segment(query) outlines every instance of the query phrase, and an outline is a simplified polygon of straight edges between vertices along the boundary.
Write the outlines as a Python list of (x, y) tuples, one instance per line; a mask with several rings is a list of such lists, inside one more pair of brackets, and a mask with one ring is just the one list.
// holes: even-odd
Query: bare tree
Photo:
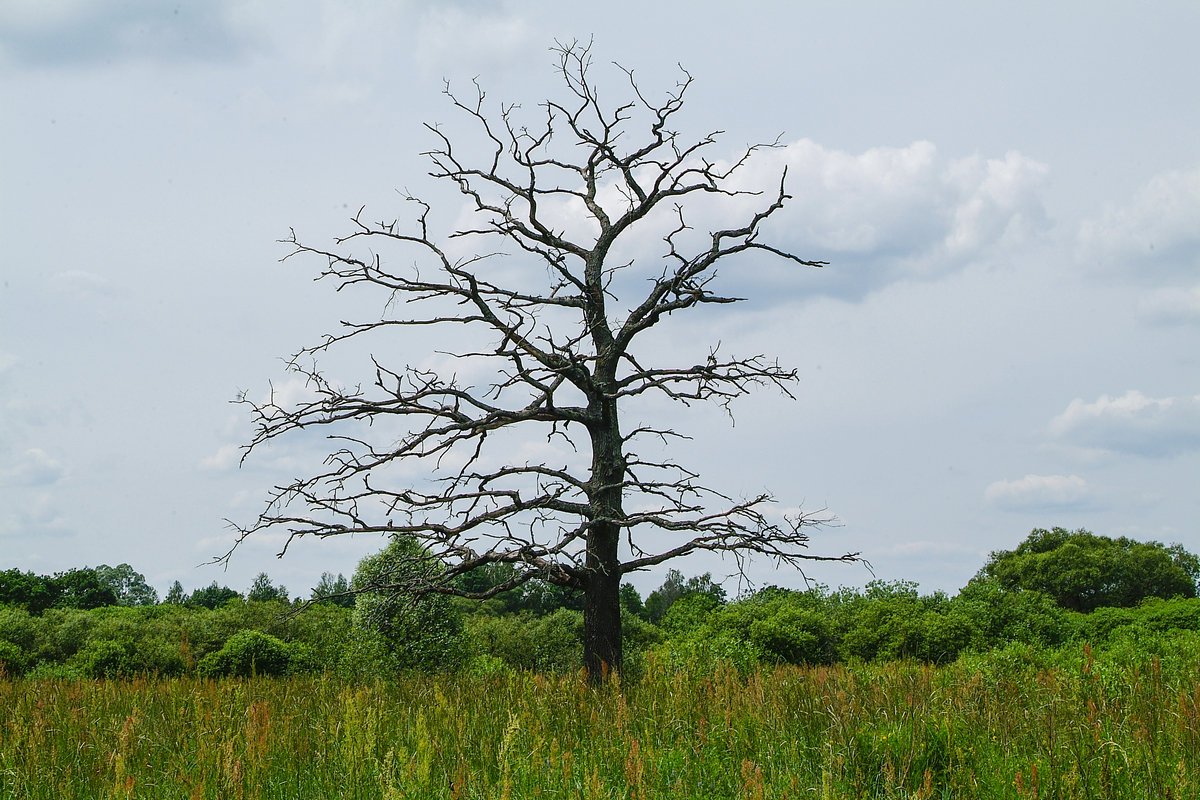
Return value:
[[(485, 96), (477, 83), (469, 100), (444, 92), (476, 129), (482, 155), (470, 159), (443, 129), (433, 125), (432, 176), (457, 187), (477, 221), (441, 237), (434, 233), (430, 205), (414, 197), (411, 222), (369, 223), (358, 212), (353, 231), (326, 250), (288, 238), (294, 255), (317, 255), (326, 262), (320, 278), (381, 289), (389, 300), (381, 319), (350, 323), (295, 356), (289, 367), (307, 380), (313, 396), (299, 403), (249, 401), (257, 429), (245, 452), (300, 431), (326, 426), (336, 449), (317, 473), (275, 488), (265, 511), (237, 537), (277, 528), (292, 537), (372, 533), (415, 537), (421, 544), (407, 578), (387, 588), (417, 596), (441, 592), (483, 599), (536, 578), (584, 593), (585, 666), (593, 681), (622, 665), (619, 589), (623, 575), (697, 552), (731, 554), (740, 573), (745, 555), (762, 555), (796, 567), (806, 560), (855, 560), (858, 555), (820, 556), (808, 552), (809, 528), (828, 521), (815, 514), (777, 515), (768, 494), (735, 500), (701, 484), (696, 473), (658, 456), (639, 456), (634, 444), (651, 437), (661, 443), (681, 435), (669, 427), (644, 424), (624, 427), (622, 414), (636, 397), (657, 393), (680, 403), (731, 401), (762, 385), (787, 392), (797, 373), (761, 355), (728, 358), (713, 348), (700, 365), (654, 366), (634, 342), (672, 314), (740, 300), (712, 287), (719, 261), (754, 251), (805, 267), (822, 267), (759, 239), (764, 223), (788, 201), (783, 177), (769, 195), (738, 189), (734, 179), (755, 153), (778, 143), (749, 146), (729, 163), (706, 157), (721, 131), (687, 141), (672, 127), (693, 79), (685, 72), (663, 99), (653, 102), (624, 68), (625, 102), (606, 109), (592, 75), (590, 46), (574, 43), (554, 48), (565, 100), (542, 103), (533, 128), (520, 124), (517, 105), (485, 111)], [(339, 345), (410, 327), (449, 329), (479, 343), (450, 352), (465, 371), (487, 367), (488, 383), (474, 386), (440, 370), (390, 366), (374, 354), (371, 385), (349, 388), (337, 384), (316, 366), (315, 356)], [(518, 463), (505, 448), (518, 436), (570, 446), (564, 462)], [(684, 212), (702, 197), (743, 218), (706, 234), (691, 230)], [(461, 576), (497, 562), (513, 566), (510, 578), (485, 591), (465, 591)], [(392, 485), (387, 474), (401, 463), (420, 465), (427, 478)], [(663, 246), (650, 257), (625, 244), (654, 230)], [(411, 251), (401, 267), (386, 264), (377, 251), (384, 245)], [(495, 278), (513, 257), (521, 264), (516, 278)], [(391, 420), (402, 430), (395, 440), (380, 433)]]

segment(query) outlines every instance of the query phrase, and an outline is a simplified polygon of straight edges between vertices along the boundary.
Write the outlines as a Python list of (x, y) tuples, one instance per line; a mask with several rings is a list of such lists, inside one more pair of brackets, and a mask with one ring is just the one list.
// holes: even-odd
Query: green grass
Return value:
[(125, 681), (0, 680), (0, 798), (448, 798), (1131, 798), (1179, 798), (1200, 796), (1200, 647), (1190, 638), (1188, 650), (1159, 658), (1116, 653), (1102, 659), (1081, 648), (1050, 654), (1012, 648), (939, 668), (909, 663), (852, 667), (679, 670), (649, 661), (638, 680), (593, 690), (572, 675), (415, 676), (388, 683), (359, 684), (328, 678), (222, 680), (141, 678)]

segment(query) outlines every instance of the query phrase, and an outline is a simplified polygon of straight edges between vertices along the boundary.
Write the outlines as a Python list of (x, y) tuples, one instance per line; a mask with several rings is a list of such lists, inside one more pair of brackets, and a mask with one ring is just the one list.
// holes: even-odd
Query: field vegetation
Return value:
[[(1036, 531), (1015, 550), (998, 552), (957, 595), (923, 595), (910, 582), (875, 582), (860, 590), (766, 588), (731, 601), (709, 575), (687, 578), (676, 572), (644, 600), (631, 585), (622, 590), (627, 671), (595, 687), (582, 675), (579, 597), (537, 582), (478, 605), (438, 598), (414, 606), (370, 590), (389, 579), (388, 549), (366, 560), (352, 580), (326, 575), (304, 609), (263, 574), (245, 594), (215, 584), (186, 594), (176, 585), (162, 604), (129, 565), (43, 577), (11, 570), (0, 575), (0, 798), (527, 798), (1176, 798), (1200, 796), (1200, 599), (1196, 599), (1196, 557), (1180, 549), (1057, 530)], [(472, 581), (503, 581), (503, 574), (481, 574)]]
[(832, 666), (689, 666), (648, 656), (637, 679), (592, 688), (576, 674), (522, 672), (407, 675), (384, 681), (355, 682), (327, 674), (286, 678), (139, 677), (123, 681), (23, 678), (0, 682), (0, 796), (7, 798), (534, 798), (1194, 798), (1200, 785), (1200, 637), (1186, 632), (1097, 651), (1079, 645), (1052, 650), (1013, 646), (939, 667), (912, 661)]

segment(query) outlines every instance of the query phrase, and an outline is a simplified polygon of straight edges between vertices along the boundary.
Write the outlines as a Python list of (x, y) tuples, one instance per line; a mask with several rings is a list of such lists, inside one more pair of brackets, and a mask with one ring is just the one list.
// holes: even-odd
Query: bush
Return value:
[(381, 664), (385, 671), (408, 670), (436, 670), (460, 667), (465, 658), (462, 620), (455, 607), (445, 595), (433, 594), (417, 597), (399, 592), (394, 587), (432, 577), (442, 568), (430, 559), (427, 552), (412, 537), (397, 537), (379, 553), (366, 557), (360, 561), (351, 585), (358, 593), (353, 612), (354, 626), (359, 635), (376, 637), (387, 657)]
[(18, 676), (23, 674), (30, 668), (32, 659), (29, 653), (14, 643), (0, 638), (0, 677), (7, 676)]
[(95, 678), (111, 678), (137, 671), (132, 668), (130, 653), (127, 647), (118, 642), (109, 640), (92, 640), (75, 655), (71, 662), (84, 675)]
[(282, 675), (288, 672), (292, 662), (293, 650), (288, 644), (275, 637), (257, 630), (246, 630), (233, 635), (220, 650), (204, 657), (197, 666), (200, 674), (206, 676), (233, 676), (248, 677), (254, 675)]

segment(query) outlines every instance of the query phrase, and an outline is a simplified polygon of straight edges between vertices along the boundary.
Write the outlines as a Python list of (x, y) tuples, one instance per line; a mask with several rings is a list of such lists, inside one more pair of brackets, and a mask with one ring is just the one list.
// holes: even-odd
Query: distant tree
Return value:
[(187, 599), (187, 604), (211, 609), (215, 609), (223, 605), (230, 600), (242, 597), (237, 591), (226, 586), (219, 586), (215, 580), (210, 586), (194, 590)]
[(625, 583), (621, 585), (620, 594), (620, 598), (622, 610), (627, 613), (642, 619), (647, 619), (647, 613), (642, 598), (634, 585), (630, 583)]
[[(543, 103), (533, 119), (524, 119), (514, 104), (489, 110), (482, 90), (465, 99), (446, 93), (476, 134), (474, 147), (433, 125), (432, 175), (460, 192), (473, 218), (445, 232), (425, 202), (414, 199), (412, 220), (373, 223), (358, 215), (348, 236), (325, 248), (288, 237), (293, 254), (313, 256), (323, 264), (322, 276), (339, 285), (380, 291), (383, 317), (348, 323), (290, 361), (314, 395), (293, 405), (278, 394), (259, 404), (243, 396), (257, 425), (249, 448), (326, 429), (338, 448), (313, 472), (275, 490), (259, 517), (241, 529), (240, 541), (268, 529), (322, 538), (357, 533), (414, 536), (445, 566), (434, 574), (415, 568), (399, 591), (432, 595), (461, 592), (457, 579), (491, 562), (513, 565), (513, 578), (473, 598), (484, 599), (536, 579), (583, 593), (584, 599), (584, 664), (592, 681), (622, 666), (620, 587), (623, 577), (693, 553), (728, 553), (739, 567), (756, 554), (796, 568), (811, 560), (855, 560), (854, 554), (822, 557), (809, 552), (810, 529), (826, 520), (818, 514), (782, 515), (766, 493), (736, 499), (702, 484), (697, 474), (654, 450), (682, 435), (667, 426), (637, 419), (630, 405), (649, 395), (685, 405), (712, 403), (725, 407), (762, 386), (789, 392), (797, 373), (760, 354), (727, 356), (716, 344), (672, 363), (655, 360), (664, 352), (654, 335), (659, 324), (743, 299), (718, 285), (718, 267), (748, 256), (780, 260), (794, 267), (822, 267), (771, 243), (769, 221), (789, 200), (782, 172), (768, 185), (748, 186), (749, 163), (774, 141), (717, 153), (718, 131), (689, 138), (677, 123), (692, 79), (687, 73), (657, 98), (621, 69), (625, 97), (608, 106), (592, 74), (590, 46), (574, 43), (555, 47), (562, 96)], [(367, 381), (346, 386), (329, 378), (312, 359), (333, 348), (374, 341), (394, 352), (394, 333), (407, 327), (443, 332), (459, 371), (392, 364), (372, 354)], [(561, 441), (581, 457), (553, 455), (546, 461), (512, 457), (515, 442)], [(389, 264), (383, 252), (394, 247), (402, 254)], [(410, 484), (403, 475), (432, 476)]]
[(561, 609), (577, 611), (582, 611), (584, 606), (584, 597), (581, 591), (540, 580), (532, 580), (524, 585), (522, 595), (521, 608), (530, 611), (539, 616), (550, 614)]
[(13, 568), (0, 573), (0, 604), (19, 606), (24, 607), (30, 614), (40, 614), (54, 604), (57, 594), (54, 588), (46, 577)]
[(435, 573), (443, 568), (413, 537), (396, 537), (380, 552), (360, 560), (351, 585), (356, 594), (354, 621), (359, 628), (378, 636), (393, 667), (399, 669), (436, 669), (457, 666), (462, 660), (462, 621), (451, 605), (448, 595), (414, 595), (403, 590), (414, 579), (410, 572), (417, 569)]
[(648, 596), (645, 602), (645, 609), (647, 617), (651, 622), (658, 623), (662, 621), (673, 604), (681, 598), (691, 594), (702, 594), (711, 597), (718, 605), (726, 600), (726, 592), (721, 586), (713, 581), (711, 572), (685, 579), (682, 573), (673, 569), (668, 571), (663, 584)]
[(163, 601), (165, 604), (182, 605), (186, 603), (188, 599), (180, 581), (176, 579), (173, 583)]
[(355, 601), (355, 597), (351, 590), (350, 582), (343, 574), (339, 573), (335, 576), (329, 572), (323, 572), (317, 585), (312, 589), (311, 602), (329, 603), (346, 608), (353, 608)]
[(118, 604), (118, 593), (100, 577), (94, 569), (84, 568), (57, 573), (50, 580), (51, 586), (56, 595), (54, 606), (64, 608), (74, 608), (85, 610)]
[(117, 604), (124, 606), (139, 606), (154, 605), (158, 603), (157, 591), (147, 583), (143, 574), (137, 572), (126, 562), (113, 567), (103, 564), (98, 565), (94, 569), (100, 581), (111, 588), (117, 596)]
[(286, 602), (289, 597), (285, 586), (273, 586), (267, 573), (259, 573), (254, 580), (246, 595), (246, 600), (254, 602), (265, 602), (278, 600)]
[(1004, 590), (1025, 589), (1043, 592), (1065, 609), (1087, 612), (1100, 607), (1134, 606), (1147, 598), (1195, 597), (1200, 576), (1200, 560), (1179, 545), (1165, 546), (1157, 542), (1139, 542), (1125, 537), (1113, 538), (1097, 535), (1083, 529), (1072, 531), (1057, 527), (1050, 530), (1036, 529), (1013, 551), (995, 551), (973, 581), (994, 580)]

